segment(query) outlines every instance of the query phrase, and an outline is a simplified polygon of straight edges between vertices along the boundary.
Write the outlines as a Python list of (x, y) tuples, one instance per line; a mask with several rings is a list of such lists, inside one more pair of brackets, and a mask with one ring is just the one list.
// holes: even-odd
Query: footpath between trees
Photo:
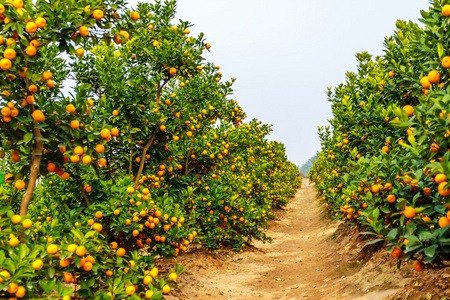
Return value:
[(269, 230), (269, 234), (273, 239), (273, 243), (256, 242), (253, 247), (247, 247), (241, 254), (226, 248), (219, 249), (213, 252), (195, 248), (179, 257), (178, 262), (188, 268), (186, 273), (180, 277), (181, 292), (175, 292), (169, 299), (322, 299), (420, 299), (421, 295), (429, 299), (439, 299), (450, 296), (450, 268), (435, 270), (426, 270), (420, 273), (415, 272), (410, 263), (403, 263), (399, 270), (395, 260), (378, 245), (367, 246), (367, 236), (360, 235), (352, 228), (328, 218), (318, 201), (315, 185), (306, 180), (287, 206), (279, 211)]

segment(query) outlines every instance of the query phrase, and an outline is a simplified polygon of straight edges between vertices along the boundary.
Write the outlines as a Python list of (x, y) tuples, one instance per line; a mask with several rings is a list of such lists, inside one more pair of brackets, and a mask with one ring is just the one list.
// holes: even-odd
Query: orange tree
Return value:
[(322, 150), (309, 176), (316, 182), (326, 204), (337, 218), (346, 220), (359, 226), (366, 225), (377, 238), (371, 243), (387, 241), (391, 256), (417, 260), (416, 269), (421, 271), (423, 262), (438, 263), (448, 258), (450, 251), (449, 183), (449, 147), (448, 80), (446, 69), (450, 67), (447, 47), (445, 42), (450, 13), (450, 3), (435, 1), (428, 11), (422, 11), (424, 30), (415, 24), (398, 21), (396, 35), (385, 40), (386, 54), (374, 61), (365, 53), (357, 55), (360, 62), (357, 74), (347, 73), (347, 83), (335, 88), (334, 92), (329, 91), (329, 98), (332, 103), (334, 118), (331, 122), (332, 128), (321, 128), (320, 135), (322, 142)]

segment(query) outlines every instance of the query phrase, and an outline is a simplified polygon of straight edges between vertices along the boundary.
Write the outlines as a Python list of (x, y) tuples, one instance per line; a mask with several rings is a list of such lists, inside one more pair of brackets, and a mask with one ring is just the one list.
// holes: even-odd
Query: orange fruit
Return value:
[(379, 191), (379, 186), (377, 185), (372, 185), (371, 188), (370, 187), (372, 193), (378, 193)]
[(442, 14), (447, 17), (450, 16), (450, 5), (448, 4), (447, 4), (443, 6), (442, 10)]
[(75, 113), (76, 111), (76, 109), (74, 105), (72, 104), (68, 104), (66, 107), (66, 111), (70, 113)]
[(82, 246), (78, 246), (75, 253), (76, 253), (77, 256), (81, 257), (85, 255), (86, 254), (86, 250), (85, 246), (81, 245)]
[(416, 214), (415, 209), (412, 207), (406, 207), (404, 211), (404, 213), (405, 217), (411, 219), (412, 217), (413, 219)]
[(157, 268), (155, 267), (153, 268), (152, 268), (148, 274), (149, 275), (154, 278), (155, 278), (157, 277), (159, 272)]
[(172, 281), (176, 281), (178, 277), (176, 273), (171, 273), (169, 276), (169, 280)]
[(403, 110), (408, 114), (406, 115), (411, 116), (413, 113), (414, 112), (414, 108), (410, 105), (405, 105), (403, 108)]
[(84, 152), (83, 148), (80, 146), (76, 146), (74, 149), (74, 153), (77, 155), (81, 156)]
[(30, 40), (30, 45), (34, 46), (35, 47), (39, 47), (41, 45), (39, 41), (35, 39), (31, 41)]
[(79, 57), (83, 57), (85, 52), (83, 48), (77, 48), (75, 54)]
[(48, 71), (44, 71), (43, 76), (44, 79), (47, 80), (51, 79), (53, 76), (52, 72)]
[[(10, 273), (8, 271), (4, 270), (2, 271), (0, 271), (0, 276), (2, 276), (6, 278), (10, 278)], [(0, 277), (0, 283), (3, 283), (4, 281), (5, 280)]]
[(440, 173), (436, 175), (435, 178), (435, 183), (439, 184), (443, 182), (447, 181), (447, 178), (445, 174)]
[(94, 230), (98, 232), (101, 232), (103, 228), (102, 226), (103, 225), (99, 223), (95, 223), (93, 227)]
[(21, 242), (16, 238), (14, 237), (15, 238), (11, 238), (9, 242), (10, 246), (15, 247)]
[(79, 156), (75, 154), (74, 156), (73, 154), (70, 158), (70, 161), (74, 163), (78, 163), (80, 161), (80, 157)]
[(437, 71), (433, 70), (428, 73), (428, 78), (430, 83), (438, 83), (440, 79), (440, 73)]
[(160, 128), (161, 131), (163, 131), (167, 128), (166, 127), (165, 125), (161, 125)]
[(8, 293), (12, 294), (16, 293), (16, 292), (18, 289), (18, 284), (11, 282), (13, 283), (9, 283), (9, 285), (8, 290), (7, 288)]
[(211, 47), (212, 46), (208, 43), (206, 43), (205, 47), (206, 49), (210, 49)]
[(162, 289), (163, 294), (168, 294), (170, 291), (171, 290), (169, 285), (164, 285)]
[(53, 163), (48, 163), (47, 167), (47, 171), (50, 172), (55, 172), (56, 170), (57, 169), (55, 164)]
[(395, 246), (391, 253), (391, 257), (392, 256), (396, 258), (400, 257), (402, 255), (402, 251), (400, 247), (396, 246), (396, 248)]
[(442, 66), (445, 68), (450, 68), (450, 56), (447, 56), (443, 58), (442, 61)]
[(27, 229), (31, 227), (33, 224), (33, 223), (31, 219), (27, 219), (23, 221), (22, 226)]
[(25, 30), (29, 33), (34, 33), (36, 32), (38, 28), (36, 23), (32, 22), (28, 22), (26, 25)]
[(107, 139), (110, 137), (110, 132), (109, 130), (105, 128), (106, 129), (102, 129), (100, 134), (102, 138)]
[(443, 228), (449, 225), (450, 225), (450, 218), (444, 216), (439, 219), (439, 224), (440, 228)]
[(134, 188), (132, 187), (128, 187), (127, 190), (128, 193), (130, 194), (134, 193)]
[(35, 56), (37, 52), (37, 48), (31, 45), (27, 47), (26, 46), (25, 53), (29, 56)]
[(28, 90), (33, 93), (37, 92), (38, 88), (37, 90), (37, 86), (32, 84), (33, 85), (29, 85)]
[(113, 110), (113, 113), (111, 113), (115, 116), (118, 116), (119, 115), (119, 111), (117, 110)]
[(13, 60), (16, 56), (16, 51), (14, 49), (10, 48), (9, 48), (5, 50), (3, 54), (4, 58), (6, 58), (10, 60)]
[(394, 203), (396, 199), (395, 195), (390, 194), (390, 195), (387, 196), (387, 201), (390, 203)]
[(38, 28), (44, 28), (46, 24), (46, 20), (42, 17), (38, 17), (35, 22)]
[(54, 81), (50, 80), (48, 80), (46, 84), (47, 87), (50, 88), (54, 87), (55, 85)]
[(117, 136), (119, 135), (119, 130), (116, 128), (112, 128), (111, 131), (111, 135), (116, 137)]
[(103, 167), (106, 166), (107, 161), (106, 160), (105, 158), (102, 158), (98, 159), (99, 164)]
[(24, 189), (26, 185), (24, 181), (20, 179), (15, 182), (15, 187), (19, 190), (20, 190)]
[(38, 110), (35, 110), (32, 114), (33, 119), (39, 122), (40, 121), (45, 121), (45, 116), (42, 111)]
[(60, 262), (59, 261), (61, 267), (66, 267), (70, 265), (70, 260), (68, 259), (61, 259)]
[(93, 11), (92, 12), (93, 17), (97, 20), (101, 20), (104, 16), (103, 10), (102, 12), (100, 9), (97, 9)]
[(177, 72), (176, 68), (172, 67), (173, 68), (170, 68), (169, 72), (171, 75), (175, 75)]
[(3, 70), (7, 70), (11, 68), (12, 66), (12, 64), (10, 60), (6, 58), (4, 58), (0, 60), (0, 68)]
[(16, 290), (15, 296), (19, 298), (23, 298), (25, 296), (26, 292), (26, 291), (25, 287), (21, 286), (19, 286), (17, 292)]
[(441, 182), (438, 187), (438, 193), (442, 196), (446, 196), (450, 195), (450, 187), (449, 189), (445, 189), (445, 186), (449, 183), (446, 181), (442, 182)]
[(126, 292), (128, 295), (132, 295), (134, 294), (136, 290), (134, 286), (131, 285), (126, 288)]
[(114, 249), (116, 249), (118, 246), (117, 242), (112, 242), (111, 244), (111, 248)]
[(84, 266), (83, 267), (84, 270), (88, 272), (88, 271), (92, 270), (93, 264), (90, 262), (85, 262)]
[(140, 16), (138, 12), (137, 11), (133, 11), (132, 13), (131, 11), (131, 18), (136, 21), (138, 20)]
[(419, 261), (415, 261), (413, 265), (414, 270), (418, 272), (419, 272), (423, 271), (424, 267), (423, 263)]
[(78, 246), (75, 244), (69, 244), (67, 248), (68, 253), (69, 252), (73, 252), (72, 253), (76, 251)]
[(79, 29), (78, 29), (81, 36), (85, 37), (89, 35), (89, 28), (85, 26), (80, 26)]
[(430, 87), (431, 83), (428, 77), (426, 76), (425, 76), (421, 78), (420, 82), (423, 88), (426, 89)]
[(145, 293), (145, 298), (150, 299), (153, 297), (154, 292), (151, 290), (147, 290)]
[(79, 128), (80, 125), (79, 121), (75, 120), (72, 120), (70, 124), (70, 126), (72, 129), (76, 129)]
[(65, 173), (62, 174), (61, 177), (63, 180), (68, 180), (66, 179), (70, 178), (70, 174), (69, 174), (65, 172)]
[(58, 249), (58, 246), (54, 244), (51, 244), (47, 246), (47, 253), (52, 255), (56, 253), (57, 253)]
[(90, 164), (92, 162), (92, 158), (88, 155), (84, 155), (86, 156), (83, 156), (82, 161), (84, 164)]
[(67, 283), (71, 283), (73, 279), (73, 275), (71, 273), (67, 272), (66, 271), (63, 275), (63, 281)]
[(117, 255), (120, 257), (124, 256), (126, 254), (126, 250), (124, 248), (121, 248), (117, 249)]
[(43, 261), (40, 259), (36, 259), (33, 263), (32, 265), (35, 270), (41, 270), (43, 266)]

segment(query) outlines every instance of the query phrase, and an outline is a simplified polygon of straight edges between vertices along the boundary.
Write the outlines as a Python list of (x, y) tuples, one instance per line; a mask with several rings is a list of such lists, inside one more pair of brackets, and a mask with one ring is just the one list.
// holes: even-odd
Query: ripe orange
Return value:
[(98, 159), (99, 164), (103, 167), (106, 166), (107, 161), (106, 160), (105, 158), (102, 158)]
[(92, 270), (93, 264), (90, 262), (85, 262), (84, 266), (83, 267), (84, 270), (88, 272), (88, 271)]
[(33, 224), (33, 223), (31, 219), (27, 219), (23, 221), (22, 226), (27, 229), (31, 227)]
[(118, 116), (119, 115), (119, 111), (117, 110), (113, 110), (113, 113), (111, 113), (115, 116)]
[(74, 156), (73, 154), (70, 158), (70, 161), (74, 163), (78, 163), (80, 161), (80, 157), (79, 156), (75, 154)]
[(71, 283), (73, 279), (73, 275), (71, 273), (67, 272), (66, 271), (63, 275), (63, 281), (67, 283)]
[(37, 90), (37, 86), (32, 84), (33, 85), (29, 85), (28, 90), (33, 93), (37, 92), (38, 88)]
[(371, 189), (372, 193), (378, 193), (379, 191), (379, 186), (375, 184), (376, 185), (372, 185), (370, 189)]
[(415, 261), (413, 265), (414, 270), (418, 272), (419, 272), (423, 271), (424, 267), (423, 263), (419, 261)]
[(112, 128), (111, 131), (111, 135), (116, 137), (117, 136), (119, 135), (119, 130), (116, 128)]
[(102, 12), (100, 9), (97, 9), (93, 11), (92, 12), (93, 17), (97, 20), (101, 20), (104, 16), (103, 10)]
[(392, 256), (396, 258), (400, 257), (402, 255), (402, 251), (400, 247), (396, 246), (396, 248), (395, 246), (391, 253), (391, 257)]
[(422, 86), (424, 89), (428, 89), (430, 87), (431, 83), (428, 77), (426, 76), (425, 76), (421, 78), (420, 82)]
[(73, 252), (72, 253), (76, 251), (78, 246), (75, 244), (69, 244), (67, 248), (68, 253), (69, 252)]
[(26, 291), (25, 287), (21, 286), (19, 286), (17, 292), (16, 290), (15, 296), (19, 298), (23, 298), (25, 296), (26, 292)]
[(50, 80), (48, 80), (46, 84), (47, 87), (50, 88), (54, 87), (55, 85), (54, 81)]
[(86, 156), (83, 156), (82, 161), (84, 164), (90, 164), (92, 162), (92, 158), (88, 155), (84, 155)]
[(19, 190), (20, 190), (24, 189), (26, 185), (24, 181), (20, 179), (15, 182), (15, 187)]
[(178, 277), (176, 273), (171, 273), (169, 276), (169, 281), (176, 281)]
[(447, 181), (447, 178), (445, 174), (440, 173), (436, 175), (435, 178), (435, 183), (439, 184), (443, 182)]
[(110, 132), (109, 130), (105, 128), (106, 129), (102, 129), (100, 134), (102, 138), (107, 139), (110, 137)]
[(37, 52), (37, 48), (31, 45), (27, 47), (26, 46), (25, 53), (29, 56), (35, 56)]
[(57, 253), (58, 249), (58, 246), (54, 244), (51, 244), (47, 246), (47, 253), (52, 255), (56, 253)]
[(450, 187), (449, 189), (445, 189), (445, 186), (449, 183), (446, 181), (442, 182), (441, 182), (438, 187), (438, 193), (442, 196), (446, 196), (450, 195)]
[(211, 47), (212, 46), (208, 43), (206, 43), (205, 47), (206, 49), (210, 49)]
[(0, 60), (0, 68), (3, 70), (7, 70), (11, 68), (12, 66), (12, 64), (10, 60), (6, 58), (4, 58)]
[(55, 172), (57, 168), (55, 164), (53, 163), (48, 163), (47, 167), (47, 171), (50, 172)]
[(89, 35), (89, 31), (88, 27), (84, 26), (80, 26), (82, 27), (78, 27), (80, 28), (78, 29), (81, 36), (85, 37)]
[(163, 131), (167, 128), (166, 127), (165, 125), (161, 125), (160, 128), (161, 131)]
[(103, 228), (102, 226), (103, 225), (99, 223), (95, 223), (93, 227), (94, 230), (98, 232), (101, 232)]
[(450, 68), (450, 56), (447, 56), (443, 58), (442, 61), (442, 66), (445, 68)]
[(5, 50), (3, 54), (4, 57), (10, 60), (13, 60), (16, 56), (16, 51), (14, 49), (10, 48), (9, 48)]
[(440, 79), (440, 73), (437, 71), (433, 70), (428, 73), (428, 78), (430, 83), (438, 83)]
[(46, 24), (46, 20), (42, 17), (38, 17), (35, 22), (38, 28), (44, 28)]
[(15, 247), (20, 243), (18, 239), (14, 237), (15, 238), (11, 238), (9, 242), (10, 246)]
[(86, 254), (86, 250), (85, 246), (81, 245), (82, 246), (78, 246), (75, 253), (76, 253), (77, 256), (81, 257), (85, 255)]
[(32, 22), (28, 22), (26, 25), (26, 26), (25, 30), (29, 33), (34, 33), (36, 32), (38, 28), (36, 23)]
[(162, 289), (163, 294), (168, 294), (170, 291), (171, 290), (169, 285), (164, 285)]
[(33, 263), (32, 265), (35, 270), (39, 270), (42, 269), (43, 265), (43, 261), (40, 259), (36, 259)]
[(76, 129), (79, 128), (80, 125), (79, 121), (75, 120), (72, 120), (70, 124), (70, 126), (72, 129)]
[(84, 152), (83, 148), (80, 146), (76, 146), (74, 149), (74, 153), (77, 155), (81, 156)]
[(83, 57), (85, 52), (83, 48), (78, 48), (75, 53), (78, 57)]
[[(76, 109), (74, 105), (72, 104), (68, 104), (66, 107), (66, 111), (70, 113), (75, 113), (76, 111)], [(44, 73), (45, 75), (45, 72)]]
[(42, 111), (38, 110), (35, 110), (32, 114), (33, 119), (39, 122), (41, 122), (45, 121), (45, 116)]
[(126, 292), (128, 295), (132, 295), (134, 294), (136, 290), (134, 286), (131, 285), (126, 288)]
[(411, 116), (414, 112), (414, 108), (410, 105), (405, 105), (403, 108), (403, 110), (408, 114), (406, 115)]
[(404, 211), (404, 213), (405, 217), (411, 219), (412, 217), (413, 219), (416, 214), (416, 212), (414, 208), (412, 207), (406, 207)]
[(170, 68), (169, 72), (171, 75), (175, 75), (177, 72), (176, 68), (172, 67), (173, 68)]
[(450, 5), (448, 4), (447, 4), (443, 6), (442, 10), (442, 14), (447, 17), (450, 16)]
[(137, 11), (133, 11), (132, 13), (131, 11), (131, 18), (136, 21), (138, 20), (140, 16), (138, 12)]
[(66, 267), (70, 265), (70, 260), (68, 259), (61, 259), (60, 262), (59, 261), (61, 267)]
[(117, 255), (120, 257), (124, 256), (126, 254), (126, 250), (124, 248), (121, 248), (117, 249)]
[(128, 193), (130, 194), (134, 193), (134, 188), (132, 187), (128, 187), (127, 190)]
[(387, 196), (387, 201), (390, 203), (394, 203), (396, 199), (395, 195), (390, 194), (390, 195)]
[(444, 216), (439, 219), (439, 224), (440, 228), (443, 228), (449, 225), (450, 225), (450, 218)]
[(8, 284), (10, 285), (9, 286), (7, 290), (9, 292), (7, 293), (14, 294), (15, 294), (18, 289), (18, 284), (12, 282)]

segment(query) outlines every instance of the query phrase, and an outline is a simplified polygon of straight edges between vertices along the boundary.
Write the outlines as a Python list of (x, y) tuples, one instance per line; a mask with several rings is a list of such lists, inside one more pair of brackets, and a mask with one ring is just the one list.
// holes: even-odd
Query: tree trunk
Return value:
[(37, 123), (38, 122), (34, 121), (34, 127), (33, 131), (35, 139), (35, 145), (32, 149), (32, 160), (30, 174), (29, 182), (25, 193), (23, 196), (20, 211), (20, 216), (25, 216), (27, 213), (28, 207), (32, 197), (36, 184), (37, 179), (39, 175), (39, 171), (40, 163), (44, 146), (44, 141), (37, 138), (42, 137), (40, 128), (37, 127)]

